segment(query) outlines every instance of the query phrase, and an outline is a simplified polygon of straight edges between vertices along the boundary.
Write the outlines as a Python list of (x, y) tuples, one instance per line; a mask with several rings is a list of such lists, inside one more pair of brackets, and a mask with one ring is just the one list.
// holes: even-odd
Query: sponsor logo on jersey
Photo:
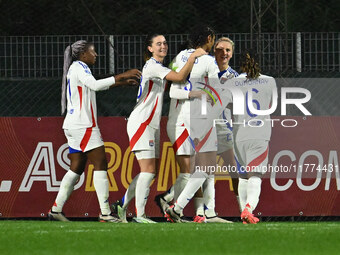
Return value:
[(154, 140), (149, 140), (149, 146), (152, 147), (154, 146)]

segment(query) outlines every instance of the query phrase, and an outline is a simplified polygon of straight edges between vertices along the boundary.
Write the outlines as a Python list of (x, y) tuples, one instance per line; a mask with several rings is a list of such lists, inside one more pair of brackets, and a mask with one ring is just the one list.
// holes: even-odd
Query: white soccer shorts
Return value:
[[(132, 121), (128, 121), (127, 127), (128, 137), (129, 135), (130, 145), (131, 151), (135, 152), (137, 159), (148, 158), (159, 158), (160, 142), (160, 130), (149, 126), (149, 125), (142, 125), (137, 126), (130, 122)], [(144, 154), (140, 152), (145, 151)]]
[(167, 128), (167, 133), (170, 140), (173, 145), (174, 150), (177, 155), (195, 155), (195, 150), (198, 152), (206, 152), (217, 151), (217, 139), (216, 130), (213, 126), (198, 143), (194, 139), (196, 138), (191, 137), (187, 128), (183, 125), (177, 125), (175, 126), (168, 123)]
[(269, 141), (263, 140), (247, 140), (249, 141), (234, 142), (234, 150), (238, 165), (240, 166), (239, 170), (239, 174), (244, 175), (250, 172), (256, 173), (265, 174), (267, 170), (268, 158), (269, 146), (268, 148)]
[(84, 128), (82, 129), (65, 129), (64, 132), (68, 142), (69, 147), (70, 147), (75, 150), (79, 151), (86, 152), (104, 145), (104, 143), (99, 129), (97, 127), (96, 129), (90, 128)]

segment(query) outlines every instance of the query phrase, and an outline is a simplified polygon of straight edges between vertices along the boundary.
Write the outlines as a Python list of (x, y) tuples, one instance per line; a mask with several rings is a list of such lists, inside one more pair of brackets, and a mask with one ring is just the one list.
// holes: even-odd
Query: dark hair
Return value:
[(144, 49), (144, 59), (145, 61), (149, 60), (152, 56), (152, 53), (148, 50), (148, 46), (152, 46), (153, 40), (155, 37), (159, 36), (163, 36), (163, 34), (155, 33), (151, 33), (153, 34), (148, 34), (145, 40)]
[(250, 49), (251, 50), (246, 50), (241, 54), (240, 63), (240, 67), (242, 72), (246, 72), (247, 74), (247, 78), (251, 79), (255, 79), (259, 77), (260, 75), (260, 68), (257, 54), (254, 50)]
[(93, 46), (93, 43), (85, 41), (86, 40), (80, 40), (78, 41), (77, 41), (71, 45), (67, 46), (64, 52), (64, 63), (63, 70), (62, 85), (61, 108), (61, 114), (65, 113), (66, 107), (66, 93), (67, 75), (69, 68), (74, 60), (79, 60), (80, 54), (86, 52), (89, 48), (89, 47)]
[(215, 31), (210, 27), (209, 26), (200, 24), (193, 28), (195, 29), (191, 30), (193, 31), (189, 36), (188, 47), (186, 48), (197, 48), (202, 46), (206, 44), (208, 36), (214, 37), (215, 35)]

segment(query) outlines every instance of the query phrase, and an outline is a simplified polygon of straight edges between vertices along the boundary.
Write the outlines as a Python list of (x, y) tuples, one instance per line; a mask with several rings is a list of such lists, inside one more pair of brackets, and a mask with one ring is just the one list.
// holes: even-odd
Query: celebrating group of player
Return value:
[[(276, 88), (274, 78), (259, 74), (259, 66), (254, 53), (247, 50), (242, 56), (240, 75), (228, 65), (234, 51), (234, 44), (229, 38), (223, 37), (215, 41), (215, 33), (210, 27), (200, 26), (195, 29), (191, 35), (186, 49), (180, 52), (171, 63), (169, 68), (163, 66), (164, 59), (167, 55), (168, 47), (165, 37), (160, 34), (151, 34), (146, 38), (145, 52), (146, 62), (141, 73), (135, 69), (107, 79), (95, 80), (88, 66), (94, 64), (96, 56), (93, 44), (82, 41), (77, 41), (65, 50), (62, 106), (67, 96), (67, 112), (63, 127), (69, 146), (70, 169), (63, 178), (56, 200), (48, 215), (50, 219), (68, 221), (62, 212), (63, 206), (74, 188), (75, 183), (84, 170), (88, 158), (94, 166), (94, 183), (101, 211), (98, 220), (106, 222), (126, 222), (126, 210), (131, 200), (135, 197), (136, 216), (133, 221), (139, 223), (156, 223), (145, 215), (145, 207), (149, 194), (151, 181), (156, 177), (159, 156), (160, 124), (164, 92), (167, 80), (172, 82), (170, 89), (171, 102), (167, 127), (167, 133), (176, 154), (176, 159), (180, 167), (180, 173), (174, 185), (166, 192), (157, 196), (155, 200), (170, 222), (189, 222), (183, 215), (183, 210), (194, 196), (196, 210), (195, 223), (208, 222), (227, 223), (231, 222), (216, 216), (215, 207), (214, 169), (217, 154), (223, 158), (225, 164), (251, 169), (237, 173), (230, 172), (233, 182), (235, 192), (240, 206), (241, 220), (245, 223), (255, 224), (260, 220), (252, 214), (258, 203), (261, 190), (261, 180), (268, 158), (268, 144), (272, 128), (261, 120), (268, 119), (269, 115), (256, 115), (254, 109), (259, 110), (268, 109), (272, 99), (272, 90)], [(141, 171), (132, 181), (123, 198), (112, 205), (114, 213), (111, 212), (108, 200), (109, 192), (106, 173), (107, 167), (104, 146), (97, 123), (95, 91), (118, 85), (135, 84), (140, 77), (140, 82), (136, 105), (128, 119), (127, 128), (131, 149), (137, 158)], [(239, 124), (231, 127), (231, 108), (244, 108), (244, 114), (232, 116), (234, 122)], [(235, 90), (241, 93), (244, 99), (241, 105), (235, 102)], [(225, 120), (216, 125), (215, 119)], [(208, 55), (213, 47), (214, 57)]]

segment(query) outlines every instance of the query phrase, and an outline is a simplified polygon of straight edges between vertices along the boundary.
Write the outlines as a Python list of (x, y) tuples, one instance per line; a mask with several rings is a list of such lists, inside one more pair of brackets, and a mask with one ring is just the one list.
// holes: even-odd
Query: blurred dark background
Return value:
[[(189, 33), (192, 26), (199, 22), (205, 22), (215, 28), (217, 32), (240, 33), (250, 33), (251, 0), (237, 1), (229, 1), (225, 0), (215, 1), (190, 0), (184, 1), (177, 0), (167, 1), (133, 0), (118, 1), (114, 0), (59, 0), (55, 1), (41, 0), (0, 0), (0, 35), (6, 36), (15, 35), (58, 35), (101, 34), (84, 5), (89, 9), (106, 34), (147, 34), (151, 29), (168, 34)], [(340, 27), (340, 0), (334, 0), (323, 1), (317, 0), (286, 0), (286, 6), (282, 6), (285, 1), (278, 1), (280, 14), (285, 14), (287, 19), (286, 31), (291, 32), (338, 32)], [(269, 13), (262, 17), (262, 32), (276, 32), (276, 25)], [(267, 7), (263, 2), (262, 9), (264, 12)], [(258, 7), (258, 1), (252, 2)]]

